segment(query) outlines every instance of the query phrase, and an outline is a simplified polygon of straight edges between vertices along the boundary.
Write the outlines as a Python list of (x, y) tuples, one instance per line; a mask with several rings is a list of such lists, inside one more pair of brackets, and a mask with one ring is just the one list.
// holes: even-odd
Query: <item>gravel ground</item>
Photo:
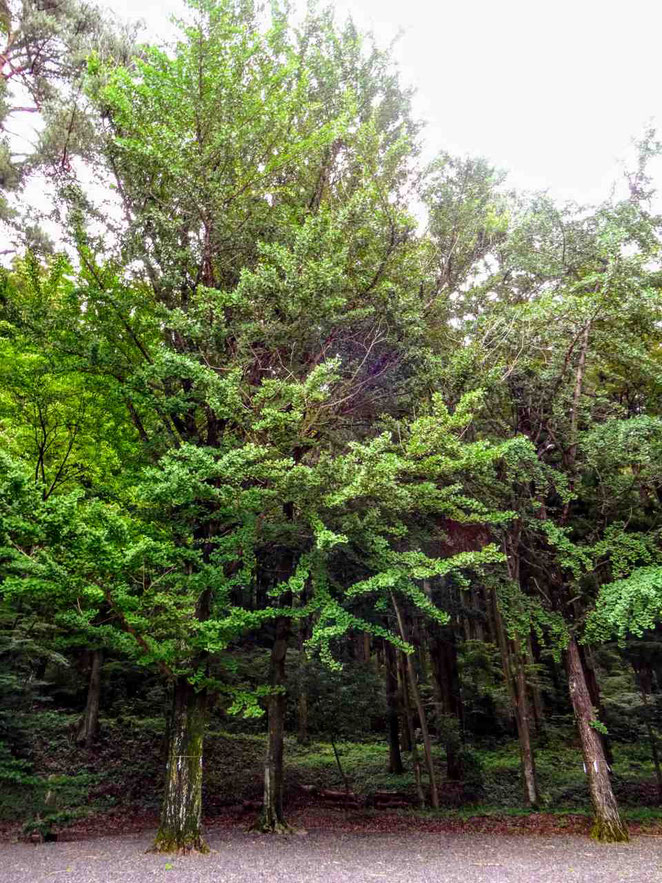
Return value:
[(497, 883), (505, 881), (521, 883), (564, 882), (617, 883), (621, 881), (662, 882), (662, 838), (639, 836), (629, 845), (598, 845), (582, 837), (557, 835), (549, 836), (454, 834), (338, 834), (322, 833), (280, 838), (224, 831), (210, 832), (208, 839), (212, 852), (208, 856), (169, 857), (144, 854), (152, 838), (146, 833), (37, 845), (18, 843), (0, 843), (0, 883), (63, 881), (67, 883), (138, 883), (161, 880), (185, 883), (226, 883), (264, 881), (355, 883), (384, 880), (390, 883), (413, 883), (418, 880), (439, 883)]

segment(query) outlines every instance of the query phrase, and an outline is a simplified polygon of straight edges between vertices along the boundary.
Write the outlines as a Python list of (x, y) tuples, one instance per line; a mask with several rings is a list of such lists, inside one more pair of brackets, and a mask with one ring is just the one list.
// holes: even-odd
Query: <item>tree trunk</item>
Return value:
[[(430, 797), (433, 808), (439, 808), (439, 800), (431, 748), (431, 742), (424, 707), (421, 699), (411, 654), (406, 654), (406, 664), (409, 680), (408, 685), (417, 710), (423, 742), (430, 789)], [(407, 641), (406, 633), (403, 618), (396, 600), (395, 595), (391, 595), (402, 640)], [(415, 743), (415, 737), (411, 742)]]
[(516, 674), (514, 683), (516, 704), (515, 709), (525, 794), (527, 804), (536, 808), (540, 802), (535, 764), (535, 759), (531, 739), (529, 705), (523, 660), (516, 644), (513, 662), (515, 667)]
[[(537, 675), (531, 689), (533, 715), (536, 731), (540, 734), (544, 733), (545, 726), (545, 722), (542, 697)], [(532, 667), (536, 665), (536, 658), (531, 635), (528, 636), (527, 643), (527, 662)]]
[(304, 745), (308, 743), (308, 704), (306, 691), (302, 690), (299, 695), (297, 705), (297, 740), (299, 744)]
[(387, 711), (389, 757), (388, 772), (401, 775), (404, 771), (400, 750), (399, 737), (398, 702), (397, 696), (398, 690), (397, 661), (396, 650), (390, 642), (384, 640), (385, 670), (385, 680)]
[(166, 778), (160, 825), (152, 851), (187, 853), (192, 851), (207, 852), (208, 850), (201, 833), (203, 744), (206, 721), (207, 696), (205, 691), (196, 692), (185, 678), (179, 677), (174, 684)]
[(285, 672), (286, 654), (290, 629), (290, 620), (286, 617), (279, 617), (276, 622), (276, 634), (272, 648), (270, 666), (270, 684), (274, 691), (268, 698), (268, 729), (267, 750), (264, 768), (264, 787), (262, 812), (256, 827), (261, 831), (267, 833), (286, 833), (291, 831), (284, 818), (283, 809), (283, 772), (284, 734), (286, 699), (285, 694)]
[(401, 738), (401, 751), (408, 753), (412, 752), (413, 732), (409, 695), (407, 688), (407, 676), (406, 667), (402, 655), (398, 650), (397, 655), (397, 665), (399, 681), (399, 696), (402, 719)]
[(334, 735), (331, 733), (331, 743), (339, 773), (345, 790), (345, 793), (349, 795), (351, 791), (351, 788), (349, 780), (342, 766)]
[(578, 727), (590, 793), (595, 815), (592, 837), (600, 841), (609, 842), (629, 841), (628, 829), (620, 816), (616, 800), (614, 796), (602, 742), (596, 729), (592, 725), (596, 720), (578, 645), (576, 639), (571, 637), (566, 653), (566, 666), (571, 700)]
[(471, 600), (472, 608), (475, 614), (473, 622), (473, 628), (476, 640), (484, 641), (485, 637), (483, 614), (480, 598), (480, 592), (478, 586), (474, 583), (472, 583), (470, 593), (471, 591)]
[(431, 747), (431, 742), (424, 707), (420, 695), (413, 663), (409, 654), (407, 657), (407, 669), (409, 677), (409, 683), (411, 691), (417, 711), (422, 735), (426, 765), (429, 781), (431, 803), (433, 808), (439, 808), (439, 799)]
[(99, 729), (99, 717), (101, 674), (103, 655), (102, 650), (97, 649), (92, 652), (86, 707), (79, 725), (77, 736), (77, 742), (90, 749), (98, 737)]
[[(582, 646), (578, 646), (581, 661), (584, 669), (586, 682), (591, 700), (592, 706), (596, 709), (601, 720), (605, 719), (605, 712), (601, 697), (600, 689), (592, 660), (589, 654)], [(598, 733), (602, 742), (605, 755), (608, 764), (613, 767), (613, 754), (610, 740), (607, 735), (603, 733)]]
[(638, 667), (633, 666), (636, 682), (638, 686), (644, 708), (644, 716), (646, 729), (656, 776), (658, 795), (658, 802), (662, 802), (662, 770), (660, 765), (660, 761), (657, 738), (651, 723), (649, 697), (652, 691), (652, 671), (650, 665), (646, 664)]
[(408, 678), (406, 664), (403, 653), (398, 653), (398, 666), (400, 677), (403, 701), (404, 719), (404, 725), (403, 730), (406, 735), (412, 762), (419, 805), (423, 809), (425, 806), (425, 797), (422, 786), (421, 768), (420, 763), (413, 726), (409, 694), (407, 684)]
[(529, 705), (524, 666), (517, 644), (513, 653), (511, 643), (506, 634), (496, 594), (493, 599), (494, 623), (502, 661), (503, 673), (515, 720), (520, 751), (522, 777), (525, 799), (528, 805), (536, 807), (540, 801), (535, 765), (535, 757), (531, 740)]
[(455, 633), (452, 626), (441, 627), (434, 625), (434, 636), (430, 641), (430, 654), (435, 692), (440, 709), (440, 729), (443, 735), (447, 766), (447, 775), (450, 780), (459, 781), (463, 778), (463, 766), (461, 757), (463, 710), (461, 697)]
[[(660, 765), (660, 761), (658, 748), (657, 739), (654, 733), (650, 720), (647, 719), (645, 724), (649, 741), (650, 748), (656, 776), (658, 795), (658, 802), (662, 804), (662, 770)], [(648, 701), (644, 694), (644, 704), (648, 705)]]
[(303, 745), (308, 743), (308, 707), (307, 684), (307, 659), (304, 646), (304, 624), (300, 621), (298, 633), (298, 649), (299, 655), (298, 662), (299, 674), (298, 683), (299, 693), (297, 701), (297, 741)]

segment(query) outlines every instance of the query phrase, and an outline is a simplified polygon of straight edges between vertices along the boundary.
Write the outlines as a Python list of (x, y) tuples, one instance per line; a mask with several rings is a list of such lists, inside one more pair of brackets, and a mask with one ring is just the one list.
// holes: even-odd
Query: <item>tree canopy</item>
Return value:
[[(261, 829), (288, 830), (283, 807), (283, 751), (291, 652), (298, 650), (299, 715), (305, 715), (307, 672), (319, 660), (332, 678), (358, 638), (382, 655), (394, 770), (399, 765), (398, 714), (408, 732), (419, 800), (425, 801), (414, 730), (420, 730), (432, 806), (439, 806), (433, 738), (444, 744), (450, 775), (459, 747), (458, 643), (463, 622), (467, 672), (500, 681), (519, 739), (526, 801), (539, 806), (532, 717), (543, 715), (538, 681), (545, 666), (568, 684), (600, 840), (627, 840), (609, 776), (607, 740), (590, 648), (654, 635), (662, 608), (660, 346), (661, 313), (660, 218), (653, 214), (647, 160), (658, 151), (652, 132), (642, 143), (627, 197), (592, 208), (557, 204), (546, 195), (513, 193), (487, 161), (441, 154), (425, 168), (419, 160), (420, 127), (390, 55), (328, 10), (311, 9), (296, 26), (284, 5), (266, 10), (250, 0), (190, 0), (172, 46), (139, 45), (80, 5), (1, 7), (4, 50), (2, 127), (25, 90), (46, 122), (37, 152), (21, 161), (4, 141), (2, 187), (11, 190), (35, 169), (51, 170), (60, 242), (47, 254), (32, 232), (0, 277), (0, 556), (2, 647), (20, 648), (22, 666), (41, 670), (92, 653), (86, 716), (98, 715), (101, 654), (156, 678), (170, 693), (166, 781), (157, 850), (202, 850), (202, 739), (215, 710), (268, 722)], [(270, 658), (260, 678), (241, 667), (255, 648)], [(431, 716), (428, 682), (435, 687), (437, 717)], [(17, 657), (6, 664), (15, 692)]]

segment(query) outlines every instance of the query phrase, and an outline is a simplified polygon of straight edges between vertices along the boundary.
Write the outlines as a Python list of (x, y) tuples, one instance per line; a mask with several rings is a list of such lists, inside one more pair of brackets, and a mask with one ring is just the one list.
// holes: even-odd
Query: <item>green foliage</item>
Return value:
[(608, 640), (614, 636), (623, 641), (628, 634), (642, 636), (646, 630), (654, 628), (659, 621), (662, 614), (662, 569), (658, 566), (635, 568), (627, 578), (605, 584), (601, 588), (596, 607), (589, 619), (587, 626), (587, 636), (593, 640)]
[[(661, 616), (662, 428), (660, 389), (660, 219), (653, 214), (647, 164), (657, 150), (652, 136), (642, 145), (629, 199), (590, 209), (557, 205), (547, 196), (508, 193), (502, 175), (482, 160), (440, 156), (423, 171), (418, 165), (418, 124), (388, 53), (326, 10), (310, 9), (299, 23), (278, 3), (268, 10), (246, 0), (196, 0), (186, 5), (175, 45), (131, 48), (131, 41), (73, 1), (52, 8), (10, 1), (0, 26), (21, 74), (21, 85), (40, 104), (46, 124), (37, 154), (24, 164), (0, 143), (0, 185), (14, 190), (37, 163), (56, 165), (56, 213), (67, 254), (49, 255), (26, 226), (27, 248), (0, 277), (0, 666), (2, 773), (9, 783), (29, 774), (16, 753), (20, 716), (36, 703), (49, 703), (63, 671), (77, 684), (82, 650), (102, 650), (124, 685), (145, 676), (156, 696), (182, 676), (236, 719), (230, 727), (262, 728), (264, 707), (284, 685), (267, 685), (266, 650), (285, 619), (300, 638), (297, 672), (288, 685), (308, 694), (313, 732), (358, 736), (362, 721), (385, 714), (376, 671), (362, 669), (346, 650), (360, 632), (416, 657), (424, 682), (426, 645), (467, 625), (458, 660), (467, 715), (477, 729), (506, 731), (512, 699), (508, 655), (522, 668), (526, 690), (548, 684), (569, 639), (624, 642), (655, 629)], [(466, 751), (466, 769), (476, 793), (489, 786), (490, 764)], [(13, 72), (0, 93), (0, 127), (18, 93)], [(465, 600), (479, 587), (486, 603), (468, 615)], [(440, 715), (438, 736), (460, 737)], [(523, 659), (532, 635), (541, 659)], [(422, 230), (414, 207), (423, 203), (428, 221)], [(131, 716), (131, 699), (113, 699)]]

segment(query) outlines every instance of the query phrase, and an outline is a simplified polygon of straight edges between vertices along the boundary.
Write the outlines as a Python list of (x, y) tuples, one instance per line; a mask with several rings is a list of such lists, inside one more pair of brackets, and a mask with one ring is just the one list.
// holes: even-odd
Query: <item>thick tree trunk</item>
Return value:
[(596, 720), (577, 641), (571, 637), (566, 653), (566, 665), (570, 695), (579, 732), (590, 794), (595, 814), (595, 819), (592, 836), (599, 841), (612, 842), (627, 841), (629, 837), (627, 828), (620, 816), (616, 800), (613, 793), (603, 746), (598, 732), (592, 725)]
[[(590, 654), (582, 646), (578, 646), (580, 657), (584, 670), (587, 685), (591, 699), (592, 705), (596, 709), (601, 720), (605, 719), (605, 711), (601, 696), (600, 689), (595, 670)], [(599, 735), (602, 742), (607, 762), (610, 766), (613, 766), (613, 753), (610, 741), (606, 734), (600, 733)]]
[(385, 686), (386, 692), (389, 758), (388, 772), (401, 775), (404, 771), (400, 750), (399, 737), (398, 702), (398, 683), (396, 650), (390, 642), (384, 641), (385, 669)]
[(267, 750), (264, 768), (264, 787), (262, 812), (256, 827), (266, 833), (286, 833), (292, 830), (285, 821), (283, 811), (283, 764), (286, 697), (284, 692), (286, 654), (290, 629), (290, 620), (286, 617), (279, 617), (276, 623), (276, 634), (272, 648), (270, 666), (270, 684), (274, 691), (270, 696), (268, 702), (268, 729)]
[(174, 684), (172, 713), (169, 728), (169, 740), (166, 778), (160, 825), (152, 851), (187, 853), (192, 851), (207, 852), (208, 848), (203, 839), (201, 830), (203, 741), (206, 722), (207, 699), (205, 691), (196, 692), (185, 678), (179, 677)]
[(98, 737), (99, 729), (100, 690), (101, 682), (101, 670), (103, 658), (102, 649), (92, 651), (86, 707), (80, 722), (77, 737), (77, 742), (90, 749)]

